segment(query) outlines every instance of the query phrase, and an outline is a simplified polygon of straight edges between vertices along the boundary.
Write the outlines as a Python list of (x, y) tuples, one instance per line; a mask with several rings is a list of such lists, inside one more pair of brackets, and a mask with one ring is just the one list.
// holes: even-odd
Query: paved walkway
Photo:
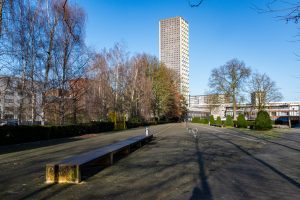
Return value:
[[(165, 124), (149, 128), (155, 135), (155, 140), (109, 167), (90, 177), (81, 184), (76, 185), (70, 184), (59, 184), (49, 185), (45, 184), (45, 164), (100, 147), (113, 142), (144, 133), (144, 128), (120, 132), (86, 136), (77, 138), (57, 140), (50, 142), (46, 142), (0, 148), (0, 199), (300, 199), (300, 129), (281, 130), (287, 133), (276, 139), (265, 139), (252, 134), (248, 131), (241, 132), (236, 129), (225, 129), (193, 124), (188, 125), (190, 129), (186, 128), (185, 124)], [(36, 147), (30, 149), (30, 145)], [(192, 128), (196, 128), (193, 133)]]
[[(290, 133), (288, 133), (279, 138), (274, 140), (266, 139), (260, 139), (249, 134), (244, 134), (235, 130), (211, 128), (212, 127), (204, 127), (212, 131), (211, 132), (217, 139), (233, 146), (245, 155), (244, 157), (237, 162), (230, 164), (214, 173), (208, 180), (210, 186), (213, 199), (295, 199), (300, 199), (300, 131), (291, 130), (284, 130)], [(265, 143), (264, 147), (260, 151), (254, 152), (248, 149), (243, 145), (233, 139), (233, 137), (242, 136), (251, 141), (254, 139), (259, 143)]]

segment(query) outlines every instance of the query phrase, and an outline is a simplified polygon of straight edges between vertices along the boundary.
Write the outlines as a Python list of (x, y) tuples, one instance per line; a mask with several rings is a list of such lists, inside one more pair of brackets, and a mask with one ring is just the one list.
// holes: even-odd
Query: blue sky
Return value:
[(292, 23), (286, 23), (276, 18), (277, 14), (271, 13), (259, 14), (253, 7), (254, 5), (263, 8), (266, 2), (272, 0), (206, 0), (200, 7), (194, 8), (189, 7), (188, 0), (71, 0), (84, 8), (87, 14), (86, 39), (87, 44), (96, 50), (112, 47), (117, 42), (122, 42), (132, 54), (143, 52), (158, 56), (159, 34), (158, 27), (160, 19), (177, 16), (181, 16), (188, 21), (190, 30), (190, 90), (192, 95), (203, 94), (208, 90), (208, 80), (211, 70), (224, 64), (230, 59), (235, 58), (242, 60), (255, 71), (266, 73), (276, 82), (286, 101), (300, 101), (300, 58), (295, 55), (300, 53), (299, 42), (297, 42), (298, 26)]

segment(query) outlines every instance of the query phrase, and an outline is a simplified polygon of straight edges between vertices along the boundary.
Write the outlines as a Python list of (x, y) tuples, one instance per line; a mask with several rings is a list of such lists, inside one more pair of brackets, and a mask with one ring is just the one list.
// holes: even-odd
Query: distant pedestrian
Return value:
[(145, 129), (145, 135), (148, 136), (149, 135), (149, 131), (147, 126)]

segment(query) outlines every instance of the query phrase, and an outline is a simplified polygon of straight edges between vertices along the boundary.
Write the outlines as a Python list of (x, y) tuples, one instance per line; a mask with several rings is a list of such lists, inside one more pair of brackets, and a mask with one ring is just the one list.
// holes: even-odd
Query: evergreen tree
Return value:
[(213, 115), (211, 115), (210, 118), (210, 125), (211, 125), (215, 124), (215, 120)]
[(229, 115), (227, 116), (226, 117), (225, 126), (232, 127), (234, 126), (234, 123), (231, 116)]
[(222, 125), (222, 122), (220, 116), (218, 116), (216, 122), (217, 125)]
[(263, 111), (259, 111), (255, 120), (255, 129), (260, 130), (267, 130), (272, 129), (272, 122), (268, 113), (268, 112), (261, 110)]
[(239, 115), (237, 119), (237, 124), (238, 128), (247, 128), (247, 122), (244, 115), (243, 114), (239, 114)]

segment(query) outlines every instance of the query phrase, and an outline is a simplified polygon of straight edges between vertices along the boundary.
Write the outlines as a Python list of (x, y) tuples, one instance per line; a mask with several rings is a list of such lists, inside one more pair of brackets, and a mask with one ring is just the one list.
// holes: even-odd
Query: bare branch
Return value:
[(204, 1), (205, 0), (197, 0), (197, 2), (193, 3), (192, 4), (191, 0), (188, 0), (190, 7), (193, 7), (191, 8), (195, 7), (199, 7)]
[(3, 8), (5, 1), (6, 0), (0, 0), (0, 37), (2, 34), (2, 22), (3, 12)]
[(281, 19), (288, 23), (289, 22), (293, 22), (297, 24), (299, 22), (300, 18), (300, 2), (292, 2), (281, 0), (273, 0), (266, 4), (265, 8), (260, 8), (256, 6), (253, 6), (255, 10), (256, 10), (260, 13), (278, 13), (277, 18)]

